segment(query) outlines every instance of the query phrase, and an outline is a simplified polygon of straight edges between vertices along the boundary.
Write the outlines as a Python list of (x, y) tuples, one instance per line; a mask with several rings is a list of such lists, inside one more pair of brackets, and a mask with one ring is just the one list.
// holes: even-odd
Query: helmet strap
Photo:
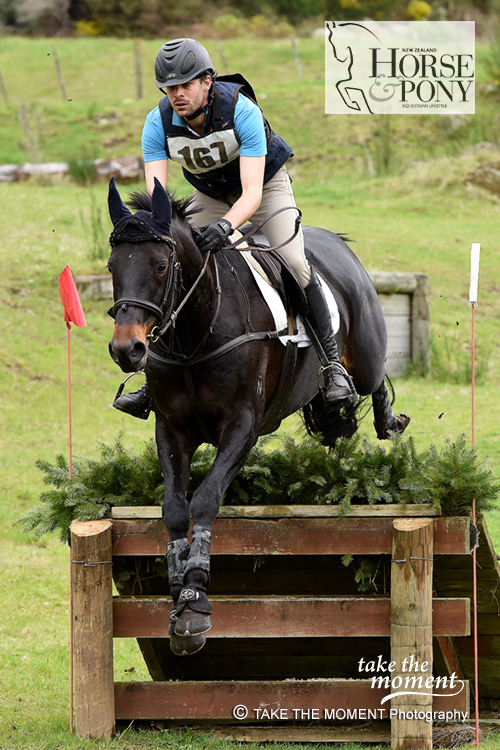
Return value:
[(188, 121), (194, 120), (202, 114), (202, 113), (206, 113), (210, 106), (212, 105), (214, 97), (214, 91), (213, 78), (211, 83), (208, 95), (208, 101), (206, 105), (197, 109), (194, 113), (189, 116), (187, 116), (184, 118)]
[(202, 113), (206, 113), (206, 112), (208, 108), (208, 104), (204, 106), (197, 109), (194, 113), (189, 116), (185, 116), (185, 120), (189, 121), (193, 120), (200, 116)]

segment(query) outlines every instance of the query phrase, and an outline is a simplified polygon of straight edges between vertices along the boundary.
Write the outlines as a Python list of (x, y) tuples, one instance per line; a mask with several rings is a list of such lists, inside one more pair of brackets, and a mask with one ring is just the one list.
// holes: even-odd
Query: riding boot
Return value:
[[(318, 353), (322, 366), (320, 371), (323, 375), (322, 395), (327, 406), (332, 405), (339, 401), (346, 400), (357, 400), (357, 395), (350, 377), (340, 361), (336, 341), (331, 322), (331, 316), (323, 290), (314, 270), (311, 267), (311, 279), (304, 289), (309, 305), (308, 320), (318, 338), (323, 351)], [(324, 362), (325, 355), (328, 362)]]
[(122, 388), (121, 386), (113, 403), (113, 407), (126, 413), (134, 417), (142, 419), (148, 419), (152, 406), (152, 399), (146, 382), (139, 390), (122, 395)]

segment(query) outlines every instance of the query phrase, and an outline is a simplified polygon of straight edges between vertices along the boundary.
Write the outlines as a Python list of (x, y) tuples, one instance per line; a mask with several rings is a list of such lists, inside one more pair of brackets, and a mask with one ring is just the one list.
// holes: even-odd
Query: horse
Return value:
[[(279, 339), (272, 315), (258, 289), (247, 261), (236, 250), (224, 248), (215, 254), (202, 254), (195, 241), (188, 199), (173, 199), (156, 180), (152, 194), (134, 193), (128, 203), (136, 210), (133, 214), (122, 200), (112, 179), (108, 197), (109, 212), (114, 228), (110, 238), (112, 251), (107, 265), (113, 280), (114, 305), (109, 313), (116, 319), (109, 354), (125, 373), (145, 372), (155, 415), (155, 436), (165, 487), (162, 517), (169, 536), (166, 559), (173, 605), (169, 623), (170, 647), (175, 655), (195, 654), (204, 645), (210, 625), (211, 606), (206, 592), (210, 577), (211, 527), (218, 513), (222, 496), (261, 435), (274, 431), (285, 417), (303, 408), (308, 431), (320, 433), (325, 444), (332, 447), (339, 437), (351, 437), (357, 428), (356, 403), (325, 411), (320, 390), (320, 362), (314, 346), (300, 347), (289, 338), (285, 346)], [(404, 430), (410, 418), (393, 412), (385, 382), (387, 335), (383, 313), (373, 284), (354, 253), (340, 236), (319, 227), (304, 227), (306, 256), (334, 293), (340, 315), (340, 328), (336, 335), (341, 358), (360, 396), (372, 396), (375, 426), (379, 439)], [(217, 453), (209, 472), (188, 503), (186, 496), (192, 456), (204, 441), (217, 446)], [(191, 545), (187, 538), (191, 516), (193, 523)]]

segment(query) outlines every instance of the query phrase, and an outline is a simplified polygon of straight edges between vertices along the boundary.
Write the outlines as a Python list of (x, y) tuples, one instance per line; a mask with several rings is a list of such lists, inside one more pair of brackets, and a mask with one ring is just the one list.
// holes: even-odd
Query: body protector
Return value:
[[(218, 77), (213, 84), (208, 108), (206, 132), (201, 135), (173, 123), (173, 111), (167, 96), (160, 101), (159, 108), (165, 135), (165, 145), (167, 157), (182, 165), (185, 178), (201, 192), (217, 200), (239, 197), (242, 191), (239, 160), (240, 142), (234, 125), (234, 113), (239, 94), (241, 93), (257, 104), (254, 92), (249, 83), (240, 74)], [(293, 154), (287, 143), (279, 136), (272, 131), (267, 120), (263, 117), (267, 143), (267, 152), (265, 165), (264, 184), (270, 180)]]

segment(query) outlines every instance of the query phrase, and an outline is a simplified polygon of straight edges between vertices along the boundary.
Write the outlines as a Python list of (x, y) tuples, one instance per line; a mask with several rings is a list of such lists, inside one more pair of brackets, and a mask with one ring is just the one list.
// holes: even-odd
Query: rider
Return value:
[[(142, 135), (142, 145), (147, 189), (151, 194), (157, 177), (166, 189), (169, 158), (182, 165), (184, 175), (194, 188), (192, 201), (199, 230), (195, 240), (202, 252), (218, 252), (227, 242), (230, 234), (249, 220), (256, 223), (284, 207), (296, 207), (285, 163), (294, 154), (283, 139), (272, 131), (257, 104), (250, 84), (240, 75), (218, 77), (207, 50), (192, 38), (178, 38), (165, 43), (158, 52), (155, 63), (156, 86), (165, 94), (158, 106), (147, 115)], [(320, 341), (329, 364), (323, 368), (324, 383), (322, 392), (327, 406), (352, 396), (351, 388), (339, 358), (329, 310), (320, 283), (305, 257), (302, 231), (300, 227), (296, 236), (281, 248), (280, 252), (292, 267), (305, 291), (309, 306), (309, 319)], [(295, 234), (296, 211), (282, 211), (263, 225), (262, 231), (271, 245), (280, 245)], [(137, 391), (119, 396), (113, 404), (118, 409), (146, 419), (150, 408), (150, 397), (146, 384)]]

